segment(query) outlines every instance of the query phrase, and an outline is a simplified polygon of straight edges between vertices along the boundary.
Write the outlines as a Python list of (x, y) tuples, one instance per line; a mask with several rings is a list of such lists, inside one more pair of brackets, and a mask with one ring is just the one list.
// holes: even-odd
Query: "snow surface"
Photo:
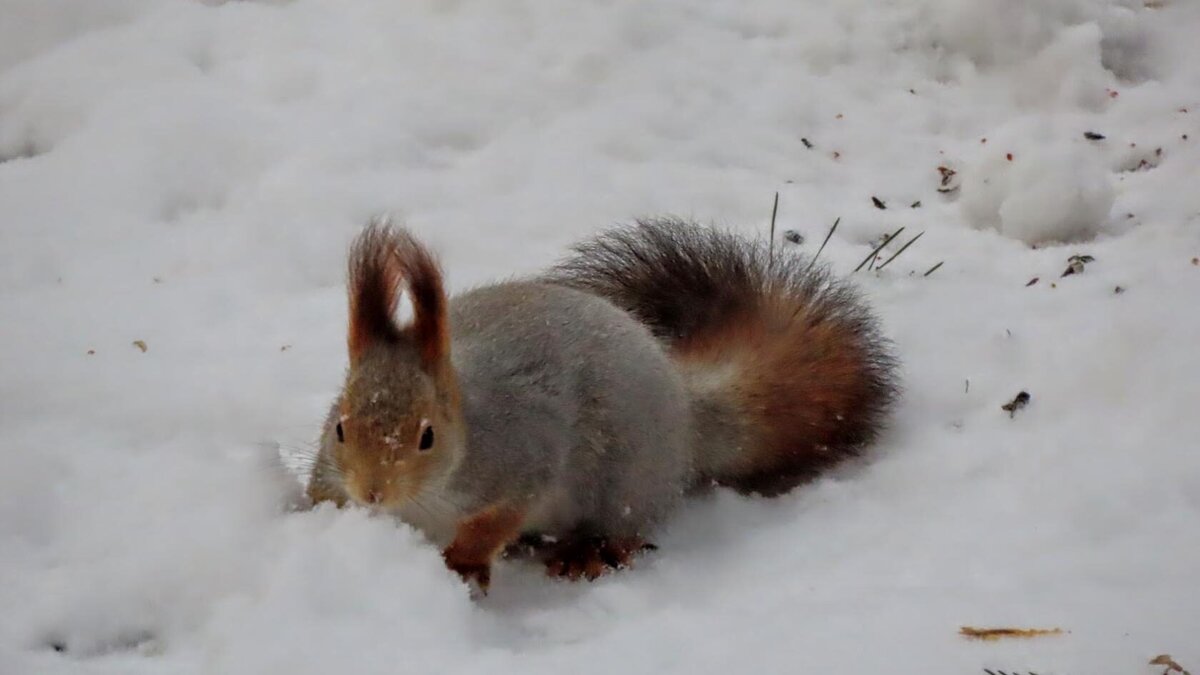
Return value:
[[(1159, 673), (1145, 662), (1161, 652), (1200, 670), (1200, 312), (1200, 4), (1191, 0), (937, 0), (381, 1), (0, 0), (0, 673), (784, 672), (789, 673)], [(848, 274), (881, 235), (905, 225), (889, 253), (922, 230), (926, 234), (885, 269), (855, 275), (899, 347), (907, 392), (891, 430), (865, 461), (778, 500), (754, 500), (723, 493), (690, 504), (657, 538), (662, 549), (633, 570), (581, 586), (547, 581), (531, 566), (500, 564), (492, 595), (476, 603), (416, 532), (359, 511), (288, 512), (298, 483), (277, 462), (311, 441), (344, 369), (342, 259), (352, 233), (374, 213), (393, 210), (441, 252), (453, 289), (545, 267), (574, 239), (640, 214), (675, 213), (764, 234), (774, 191), (782, 194), (778, 229), (799, 231), (812, 252), (838, 216), (842, 223), (821, 257)], [(960, 626), (1063, 627), (1069, 634), (1027, 641), (972, 643), (956, 635)], [(1094, 255), (1082, 274), (1059, 278), (1072, 254)], [(1025, 388), (1033, 400), (1011, 418), (999, 407)]]

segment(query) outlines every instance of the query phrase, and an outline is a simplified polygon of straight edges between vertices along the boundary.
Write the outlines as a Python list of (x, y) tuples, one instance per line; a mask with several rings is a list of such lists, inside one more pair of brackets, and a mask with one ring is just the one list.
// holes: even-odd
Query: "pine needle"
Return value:
[(940, 261), (935, 265), (928, 270), (923, 274), (924, 278), (929, 276), (943, 265), (945, 261)]
[(779, 192), (775, 191), (774, 200), (771, 217), (770, 226), (769, 257), (769, 264), (773, 265), (773, 250), (775, 241), (776, 219), (779, 202)]
[(840, 217), (838, 217), (827, 234), (818, 250), (811, 260), (809, 265), (806, 271), (813, 266), (828, 242), (830, 240), (840, 223)]
[(887, 237), (852, 271), (854, 272), (858, 272), (865, 266), (888, 244), (901, 233), (904, 231), (905, 227), (901, 227), (895, 232)]
[(923, 236), (923, 234), (926, 232), (922, 231), (898, 250), (895, 253), (876, 268), (877, 270), (881, 270), (888, 264), (900, 255), (910, 246)]
[(963, 626), (958, 633), (967, 638), (988, 641), (993, 641), (1008, 638), (1031, 638), (1062, 635), (1065, 631), (1060, 628), (1031, 628), (980, 628)]

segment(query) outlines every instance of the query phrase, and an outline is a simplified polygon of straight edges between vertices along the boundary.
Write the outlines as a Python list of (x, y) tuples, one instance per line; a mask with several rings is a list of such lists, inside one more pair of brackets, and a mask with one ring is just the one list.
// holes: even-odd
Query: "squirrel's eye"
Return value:
[(433, 447), (434, 439), (434, 432), (432, 426), (426, 426), (420, 437), (419, 446), (419, 450), (424, 451), (428, 450)]
[(338, 422), (335, 428), (338, 442), (344, 442), (344, 432), (342, 424)]

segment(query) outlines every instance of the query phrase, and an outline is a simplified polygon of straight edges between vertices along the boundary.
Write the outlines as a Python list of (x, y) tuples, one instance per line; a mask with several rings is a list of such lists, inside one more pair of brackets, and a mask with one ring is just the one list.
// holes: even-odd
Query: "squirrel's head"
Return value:
[[(465, 436), (456, 378), (450, 362), (446, 304), (440, 273), (433, 256), (405, 231), (373, 223), (357, 239), (350, 254), (349, 285), (350, 312), (348, 342), (350, 364), (343, 391), (327, 423), (322, 440), (347, 496), (358, 504), (390, 509), (420, 498), (421, 491), (446, 479), (462, 454)], [(412, 300), (413, 318), (407, 325), (399, 325), (393, 316), (402, 291)]]

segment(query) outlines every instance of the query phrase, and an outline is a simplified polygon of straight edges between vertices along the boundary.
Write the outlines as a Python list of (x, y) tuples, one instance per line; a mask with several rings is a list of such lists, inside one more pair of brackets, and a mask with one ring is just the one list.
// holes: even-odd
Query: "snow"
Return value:
[[(180, 0), (0, 0), (0, 555), (0, 673), (784, 672), (911, 673), (1159, 673), (1145, 663), (1161, 652), (1200, 669), (1200, 474), (1198, 394), (1200, 257), (1200, 5), (1186, 0), (973, 0), (495, 3), (479, 0), (215, 2)], [(491, 596), (474, 601), (417, 532), (356, 510), (293, 511), (298, 483), (277, 461), (313, 442), (344, 368), (344, 249), (371, 215), (392, 210), (441, 253), (452, 289), (544, 268), (574, 240), (639, 214), (676, 213), (764, 235), (775, 190), (781, 192), (778, 231), (796, 230), (811, 253), (838, 216), (842, 223), (821, 257), (847, 275), (881, 235), (906, 226), (887, 254), (923, 230), (925, 235), (884, 270), (854, 274), (903, 357), (906, 394), (888, 434), (864, 460), (776, 501), (717, 494), (684, 507), (636, 569), (583, 585), (550, 582), (531, 566), (500, 564)], [(1063, 636), (993, 643), (967, 642), (959, 626), (1063, 627)], [(1033, 399), (1011, 418), (999, 408), (1022, 389)], [(1073, 254), (1094, 255), (1082, 274), (1060, 277)], [(941, 194), (939, 165), (958, 173)]]
[[(1110, 229), (1109, 217), (1115, 198), (1114, 179), (1104, 160), (1103, 151), (1070, 124), (1040, 116), (1021, 118), (989, 134), (966, 166), (962, 180), (962, 212), (973, 226), (983, 228), (992, 227), (1005, 235), (1029, 244), (1087, 241)], [(998, 146), (1004, 149), (1002, 153), (994, 150)]]

